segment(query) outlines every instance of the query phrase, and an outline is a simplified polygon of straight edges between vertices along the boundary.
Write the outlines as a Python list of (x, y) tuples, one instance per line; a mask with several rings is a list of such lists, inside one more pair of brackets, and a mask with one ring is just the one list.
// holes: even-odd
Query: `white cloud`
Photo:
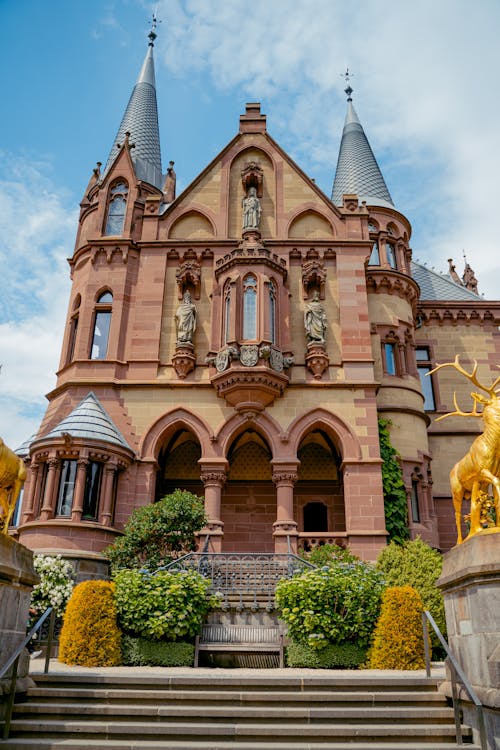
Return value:
[(499, 298), (495, 210), (500, 201), (498, 123), (500, 116), (500, 100), (495, 96), (500, 57), (497, 33), (500, 23), (500, 5), (494, 0), (471, 4), (468, 0), (420, 0), (419, 4), (405, 0), (367, 0), (354, 6), (328, 0), (310, 0), (292, 3), (287, 0), (255, 0), (251, 3), (236, 0), (220, 3), (215, 0), (164, 0), (157, 13), (169, 20), (169, 33), (157, 39), (163, 61), (176, 76), (210, 74), (210, 85), (249, 100), (265, 100), (268, 111), (270, 131), (328, 194), (331, 189), (345, 109), (341, 72), (348, 66), (353, 72), (354, 102), (398, 207), (408, 216), (414, 227), (413, 254), (446, 270), (446, 258), (452, 256), (460, 263), (463, 248), (479, 279), (480, 290), (489, 298)]
[(2, 170), (0, 177), (0, 266), (2, 270), (2, 293), (0, 303), (0, 435), (10, 447), (16, 447), (37, 430), (46, 407), (45, 393), (54, 387), (70, 285), (66, 259), (72, 252), (76, 222), (76, 211), (68, 209), (69, 195), (58, 193), (46, 175), (50, 165), (3, 152), (1, 156)]

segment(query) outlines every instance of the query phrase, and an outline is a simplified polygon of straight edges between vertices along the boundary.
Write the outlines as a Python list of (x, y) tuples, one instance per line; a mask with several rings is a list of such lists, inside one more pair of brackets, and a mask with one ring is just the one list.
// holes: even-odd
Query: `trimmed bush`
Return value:
[(282, 619), (287, 623), (289, 634), (293, 641), (317, 649), (322, 649), (329, 643), (355, 642), (362, 647), (367, 647), (379, 613), (381, 593), (385, 586), (382, 575), (372, 566), (361, 561), (349, 564), (337, 563), (280, 581), (276, 589), (276, 603)]
[(158, 641), (142, 638), (136, 638), (125, 634), (122, 639), (122, 648), (123, 664), (133, 666), (155, 666), (172, 667), (193, 666), (194, 660), (194, 644), (183, 642), (174, 642)]
[(162, 570), (153, 574), (143, 573), (135, 569), (118, 571), (114, 577), (116, 588), (116, 600), (119, 625), (127, 634), (160, 640), (161, 639), (172, 641), (196, 635), (199, 631), (208, 611), (216, 605), (209, 593), (210, 581), (194, 571), (176, 571)]
[(203, 499), (189, 492), (177, 489), (173, 492), (154, 504), (135, 509), (126, 523), (123, 536), (105, 550), (113, 571), (124, 568), (141, 568), (146, 567), (152, 570), (180, 555), (196, 549), (195, 534), (206, 524), (206, 519)]
[(423, 609), (421, 597), (415, 589), (409, 586), (389, 588), (383, 593), (380, 617), (377, 623), (367, 661), (367, 667), (373, 669), (384, 669), (413, 670), (425, 668), (424, 648), (421, 616)]
[(64, 663), (89, 667), (117, 665), (121, 663), (121, 634), (117, 625), (117, 615), (114, 592), (114, 584), (100, 580), (92, 580), (80, 583), (74, 589), (65, 612), (59, 647), (59, 660)]
[(303, 668), (330, 669), (356, 669), (363, 664), (366, 658), (367, 650), (355, 643), (349, 643), (329, 644), (320, 650), (311, 648), (305, 645), (292, 642), (286, 649), (286, 662), (288, 667)]
[(312, 564), (319, 567), (337, 562), (349, 563), (358, 561), (360, 558), (353, 554), (349, 548), (344, 548), (336, 544), (326, 544), (317, 546), (308, 552), (301, 551), (301, 556)]
[[(417, 590), (422, 600), (424, 608), (430, 612), (442, 633), (446, 636), (446, 624), (443, 595), (436, 584), (442, 570), (442, 554), (418, 538), (401, 546), (394, 543), (389, 544), (380, 554), (377, 560), (376, 566), (383, 574), (388, 586), (411, 586)], [(438, 646), (438, 642), (432, 629), (431, 634), (433, 646)]]

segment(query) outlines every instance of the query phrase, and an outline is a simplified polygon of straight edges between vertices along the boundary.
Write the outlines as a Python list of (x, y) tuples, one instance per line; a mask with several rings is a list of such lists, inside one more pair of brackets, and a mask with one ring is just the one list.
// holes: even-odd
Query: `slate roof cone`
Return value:
[(152, 28), (148, 36), (149, 40), (148, 49), (136, 83), (134, 87), (111, 150), (104, 173), (108, 172), (119, 151), (118, 144), (123, 144), (125, 140), (125, 133), (130, 132), (130, 140), (135, 146), (130, 152), (138, 178), (161, 189), (162, 185), (161, 157), (158, 119), (153, 50), (156, 33), (156, 20), (154, 17)]
[(342, 206), (342, 194), (357, 194), (361, 201), (366, 201), (367, 205), (395, 207), (375, 157), (353, 105), (351, 95), (353, 90), (349, 84), (345, 90), (347, 97), (347, 112), (341, 142), (332, 192), (332, 202), (336, 205)]

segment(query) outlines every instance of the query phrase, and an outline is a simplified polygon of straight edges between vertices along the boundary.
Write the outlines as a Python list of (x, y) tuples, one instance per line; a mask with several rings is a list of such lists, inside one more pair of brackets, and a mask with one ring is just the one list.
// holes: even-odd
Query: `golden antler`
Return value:
[[(477, 360), (473, 360), (474, 364), (472, 371), (469, 373), (459, 363), (459, 356), (457, 353), (454, 362), (450, 362), (439, 364), (427, 374), (430, 375), (436, 372), (443, 367), (450, 366), (457, 370), (461, 374), (465, 376), (471, 383), (487, 393), (493, 399), (497, 398), (495, 388), (500, 381), (499, 375), (490, 387), (484, 385), (480, 383), (476, 375), (478, 367)], [(477, 403), (485, 403), (479, 394), (471, 393), (474, 403), (474, 409), (470, 412), (465, 412), (461, 410), (457, 403), (456, 392), (454, 392), (453, 399), (455, 407), (455, 411), (442, 415), (435, 420), (436, 422), (449, 416), (482, 416), (482, 413), (477, 411)]]

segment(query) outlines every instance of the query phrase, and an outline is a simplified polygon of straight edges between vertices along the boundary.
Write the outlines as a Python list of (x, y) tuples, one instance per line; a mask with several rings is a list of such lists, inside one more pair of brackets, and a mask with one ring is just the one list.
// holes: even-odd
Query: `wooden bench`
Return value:
[(268, 627), (212, 624), (203, 626), (200, 635), (196, 636), (195, 647), (194, 666), (198, 668), (200, 652), (239, 653), (276, 653), (279, 657), (279, 668), (284, 667), (284, 636), (277, 627)]

